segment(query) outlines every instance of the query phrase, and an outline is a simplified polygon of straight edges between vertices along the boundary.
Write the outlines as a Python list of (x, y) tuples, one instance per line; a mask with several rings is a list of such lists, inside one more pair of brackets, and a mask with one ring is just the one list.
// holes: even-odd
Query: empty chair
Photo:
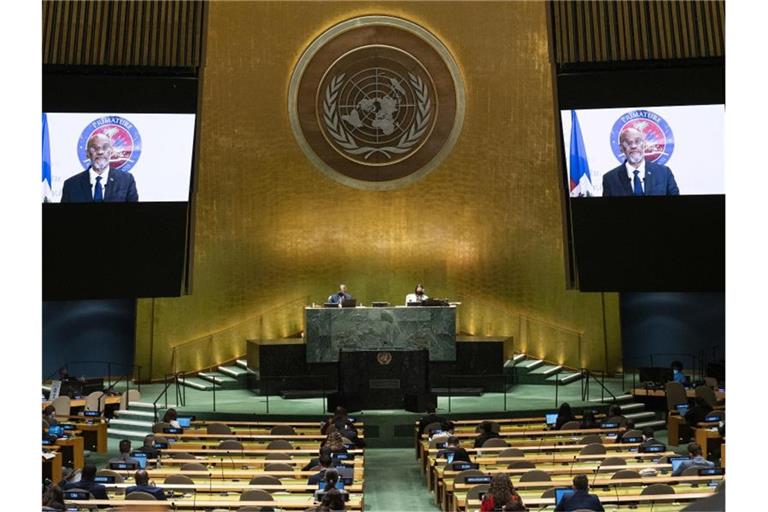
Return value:
[(716, 396), (713, 390), (709, 387), (705, 385), (695, 387), (695, 396), (704, 399), (710, 407), (714, 407), (718, 404)]
[(249, 485), (282, 485), (282, 482), (276, 477), (269, 475), (259, 475), (254, 477), (249, 481)]
[(579, 451), (579, 455), (604, 455), (607, 451), (605, 446), (601, 444), (593, 443), (595, 444), (589, 444), (585, 446)]
[(171, 424), (166, 422), (160, 422), (153, 425), (152, 430), (153, 433), (163, 433), (164, 429), (171, 428), (172, 428)]
[(70, 397), (65, 395), (61, 395), (52, 401), (52, 405), (55, 407), (55, 416), (69, 416), (71, 409), (71, 401)]
[(487, 493), (489, 489), (489, 484), (477, 484), (467, 490), (467, 494), (466, 499), (469, 500), (476, 500), (480, 499), (480, 493)]
[(227, 435), (231, 434), (231, 430), (226, 424), (222, 423), (215, 422), (207, 424), (206, 429), (207, 434), (220, 435)]
[(626, 466), (626, 463), (627, 464), (625, 459), (620, 457), (608, 457), (603, 460), (601, 464), (603, 466)]
[(163, 443), (167, 445), (169, 445), (169, 443), (168, 439), (162, 436), (161, 436), (155, 435), (157, 436), (153, 436), (153, 440), (155, 444), (159, 443)]
[(676, 410), (676, 406), (680, 404), (687, 404), (688, 402), (686, 392), (684, 387), (681, 383), (675, 382), (667, 382), (665, 385), (665, 391), (668, 411)]
[(101, 469), (96, 472), (96, 476), (107, 476), (114, 477), (116, 483), (124, 483), (124, 477), (119, 473), (115, 471), (107, 469)]
[(269, 450), (293, 450), (293, 445), (290, 441), (284, 440), (273, 440), (265, 447)]
[(185, 452), (174, 452), (170, 454), (170, 457), (174, 459), (178, 459), (191, 460), (196, 458), (192, 455), (192, 454)]
[(514, 461), (508, 465), (507, 468), (510, 469), (533, 469), (536, 467), (534, 463), (530, 461)]
[(488, 439), (483, 443), (482, 447), (486, 448), (491, 447), (505, 447), (510, 445), (503, 439), (501, 438), (490, 438), (492, 439)]
[(140, 491), (134, 491), (124, 497), (127, 500), (156, 500), (156, 497), (146, 492)]
[(296, 431), (292, 426), (288, 425), (276, 425), (271, 428), (270, 433), (272, 435), (296, 435)]
[(562, 428), (559, 430), (577, 430), (581, 428), (581, 422), (576, 420), (572, 420), (574, 421), (569, 421), (563, 424)]
[(643, 495), (654, 495), (675, 494), (675, 489), (670, 485), (662, 483), (657, 483), (648, 486), (643, 489), (640, 494)]
[(174, 484), (182, 484), (193, 485), (194, 483), (193, 479), (186, 475), (180, 474), (172, 475), (165, 478), (164, 483), (165, 485)]
[(464, 470), (459, 472), (454, 478), (454, 482), (457, 483), (462, 484), (466, 483), (466, 478), (472, 476), (482, 476), (485, 474), (478, 469), (470, 469)]
[(700, 467), (690, 467), (686, 469), (681, 473), (681, 476), (698, 476), (699, 469), (703, 469)]
[(498, 453), (498, 458), (511, 457), (522, 457), (525, 455), (523, 450), (516, 448), (508, 448)]
[(602, 437), (598, 434), (591, 434), (585, 436), (580, 439), (579, 444), (583, 444), (587, 445), (592, 444), (602, 444)]
[(625, 431), (622, 435), (623, 438), (632, 437), (641, 437), (642, 435), (642, 431), (637, 429), (632, 429)]
[(231, 439), (227, 439), (220, 442), (217, 449), (234, 450), (243, 451), (244, 447), (242, 443), (236, 440)]
[(614, 473), (611, 478), (612, 480), (617, 479), (621, 479), (642, 478), (638, 471), (627, 469), (625, 470), (621, 470)]
[(105, 407), (106, 397), (105, 393), (101, 391), (95, 391), (86, 396), (85, 410), (90, 411), (98, 411), (103, 412)]
[(431, 431), (436, 430), (442, 430), (442, 424), (439, 422), (434, 422), (427, 424), (424, 429), (424, 433), (429, 434)]
[(292, 472), (296, 469), (289, 464), (285, 463), (271, 462), (266, 464), (264, 469), (268, 472)]
[(555, 498), (556, 494), (556, 491), (557, 487), (553, 487), (546, 490), (542, 493), (540, 497), (543, 498)]
[(520, 482), (542, 482), (551, 481), (551, 477), (547, 472), (540, 470), (533, 469), (521, 475)]
[(183, 471), (208, 471), (208, 469), (205, 465), (198, 463), (186, 463), (181, 465), (180, 470)]
[(272, 461), (276, 460), (279, 461), (283, 461), (287, 460), (292, 459), (292, 455), (287, 453), (281, 452), (273, 452), (269, 453), (265, 456), (265, 460)]
[(141, 393), (135, 389), (130, 390), (126, 391), (121, 394), (120, 409), (123, 410), (128, 410), (130, 402), (135, 402), (139, 401), (141, 397)]
[(241, 492), (240, 501), (274, 501), (274, 497), (268, 492), (264, 490), (258, 489), (252, 489)]
[(718, 382), (716, 378), (712, 377), (705, 377), (704, 379), (705, 385), (713, 389), (713, 390), (717, 389), (718, 385)]

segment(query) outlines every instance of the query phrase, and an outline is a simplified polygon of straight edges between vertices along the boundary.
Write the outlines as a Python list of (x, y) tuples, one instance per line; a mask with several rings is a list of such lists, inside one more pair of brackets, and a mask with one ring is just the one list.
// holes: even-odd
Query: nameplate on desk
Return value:
[(86, 417), (99, 417), (101, 416), (101, 412), (99, 411), (93, 411), (87, 410), (83, 412), (83, 415)]
[(369, 379), (369, 389), (400, 389), (400, 379)]
[(465, 479), (465, 483), (470, 484), (487, 484), (491, 482), (491, 475), (485, 475), (483, 476), (467, 476)]
[(183, 432), (183, 428), (167, 427), (163, 429), (163, 433), (172, 434), (182, 434)]

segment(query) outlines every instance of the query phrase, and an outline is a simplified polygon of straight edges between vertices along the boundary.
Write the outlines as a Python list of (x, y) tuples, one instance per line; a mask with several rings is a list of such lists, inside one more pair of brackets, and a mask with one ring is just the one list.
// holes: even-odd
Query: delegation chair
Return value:
[(509, 469), (535, 469), (535, 463), (528, 461), (513, 461), (506, 467)]
[(270, 461), (283, 461), (292, 459), (292, 455), (287, 453), (281, 452), (273, 452), (269, 453), (265, 456), (265, 460)]
[(101, 469), (96, 472), (96, 476), (107, 476), (114, 477), (116, 483), (124, 483), (124, 477), (119, 473), (115, 471), (107, 469)]
[(208, 471), (208, 467), (202, 464), (198, 463), (186, 463), (181, 465), (180, 470), (183, 471)]
[(178, 484), (193, 485), (195, 481), (190, 477), (186, 475), (180, 474), (175, 475), (170, 475), (163, 480), (165, 485), (174, 484)]
[(487, 493), (489, 489), (489, 484), (479, 484), (474, 486), (467, 490), (466, 500), (476, 500), (480, 499), (480, 493)]
[(560, 430), (576, 430), (581, 429), (581, 423), (580, 421), (572, 420), (574, 421), (569, 421), (564, 424), (563, 425)]
[(207, 434), (220, 435), (229, 435), (232, 433), (230, 427), (223, 423), (209, 423), (206, 427)]
[(127, 500), (156, 500), (155, 496), (146, 492), (140, 491), (134, 491), (124, 497)]
[(266, 449), (271, 450), (293, 450), (294, 448), (293, 444), (287, 440), (273, 440), (267, 445)]
[(611, 478), (613, 480), (621, 479), (625, 479), (642, 478), (638, 471), (632, 470), (627, 469), (625, 470), (621, 470), (614, 473)]
[(656, 495), (675, 494), (675, 489), (670, 485), (662, 483), (657, 483), (648, 486), (643, 489), (640, 494), (643, 495)]
[(71, 411), (71, 401), (70, 397), (65, 395), (61, 395), (52, 401), (52, 405), (55, 407), (55, 416), (69, 416)]
[(288, 425), (277, 425), (272, 427), (270, 431), (270, 435), (296, 435), (296, 431), (292, 426)]
[(106, 402), (106, 396), (104, 392), (100, 391), (95, 391), (91, 393), (86, 397), (85, 411), (98, 411), (103, 414), (105, 408)]
[(604, 455), (608, 452), (604, 445), (595, 443), (596, 444), (589, 444), (585, 446), (579, 451), (579, 455)]
[(551, 476), (547, 472), (539, 470), (533, 469), (523, 474), (520, 478), (520, 482), (544, 482), (551, 481)]
[(604, 459), (600, 465), (609, 467), (614, 466), (626, 466), (627, 464), (626, 459), (619, 457), (609, 457)]
[(239, 441), (231, 439), (227, 439), (220, 442), (218, 446), (218, 449), (243, 451), (244, 445)]
[(684, 386), (678, 382), (667, 382), (665, 385), (665, 392), (667, 404), (667, 410), (672, 411), (676, 410), (676, 406), (682, 404), (687, 404), (688, 400)]

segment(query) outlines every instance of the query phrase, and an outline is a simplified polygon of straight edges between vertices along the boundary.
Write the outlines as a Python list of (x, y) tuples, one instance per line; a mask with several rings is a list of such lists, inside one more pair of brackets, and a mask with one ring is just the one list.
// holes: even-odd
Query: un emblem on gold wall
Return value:
[(367, 16), (346, 21), (331, 28), (314, 40), (299, 59), (291, 79), (289, 94), (289, 109), (291, 125), (299, 145), (315, 166), (337, 181), (357, 188), (377, 190), (394, 189), (419, 179), (439, 165), (451, 150), (461, 130), (464, 112), (464, 87), (458, 68), (449, 51), (436, 37), (422, 27), (402, 19), (384, 16)]

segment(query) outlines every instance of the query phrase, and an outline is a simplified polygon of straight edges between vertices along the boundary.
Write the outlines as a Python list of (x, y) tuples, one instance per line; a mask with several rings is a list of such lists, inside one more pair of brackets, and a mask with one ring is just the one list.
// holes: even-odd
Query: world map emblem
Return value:
[(84, 169), (88, 169), (91, 164), (87, 151), (87, 142), (93, 135), (102, 134), (108, 137), (111, 141), (113, 150), (110, 160), (110, 168), (129, 172), (137, 162), (141, 154), (142, 143), (140, 134), (134, 124), (127, 119), (119, 116), (103, 116), (92, 121), (83, 130), (79, 138), (77, 146), (78, 158)]
[(622, 132), (628, 128), (635, 128), (643, 134), (646, 142), (645, 157), (646, 161), (662, 165), (666, 164), (672, 156), (674, 149), (674, 137), (670, 126), (662, 117), (652, 111), (639, 109), (630, 111), (624, 114), (617, 119), (612, 128), (610, 138), (611, 149), (619, 162), (623, 162), (626, 158), (621, 149), (619, 138)]
[(289, 112), (293, 131), (299, 145), (311, 162), (328, 176), (348, 186), (372, 190), (389, 190), (409, 184), (421, 178), (439, 165), (450, 152), (460, 133), (464, 114), (464, 86), (458, 67), (444, 44), (425, 29), (407, 20), (385, 16), (368, 16), (346, 21), (329, 29), (312, 42), (298, 61), (292, 77), (289, 92)]

